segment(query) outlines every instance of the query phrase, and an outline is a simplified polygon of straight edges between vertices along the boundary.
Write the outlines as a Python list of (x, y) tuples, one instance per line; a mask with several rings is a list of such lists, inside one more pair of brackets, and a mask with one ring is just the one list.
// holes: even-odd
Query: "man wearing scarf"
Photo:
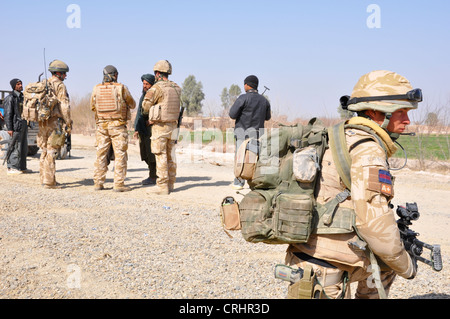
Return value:
[(142, 185), (152, 185), (156, 184), (156, 180), (157, 176), (156, 171), (156, 162), (155, 155), (151, 151), (151, 125), (148, 124), (148, 115), (142, 115), (142, 103), (144, 99), (146, 93), (153, 85), (155, 81), (154, 75), (150, 74), (145, 74), (141, 76), (143, 87), (142, 95), (139, 102), (138, 108), (134, 125), (135, 129), (134, 138), (139, 138), (140, 154), (141, 160), (146, 162), (148, 166), (149, 170), (149, 178), (142, 180)]

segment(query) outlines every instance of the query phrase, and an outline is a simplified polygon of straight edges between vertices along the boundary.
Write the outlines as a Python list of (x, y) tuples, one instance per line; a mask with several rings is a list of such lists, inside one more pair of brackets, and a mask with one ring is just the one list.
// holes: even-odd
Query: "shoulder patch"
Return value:
[(392, 181), (390, 172), (385, 170), (381, 170), (380, 168), (378, 175), (379, 181), (386, 184), (392, 185)]
[(374, 167), (370, 167), (369, 170), (368, 186), (368, 190), (380, 193), (388, 197), (393, 197), (393, 191), (392, 178), (388, 170), (380, 169)]

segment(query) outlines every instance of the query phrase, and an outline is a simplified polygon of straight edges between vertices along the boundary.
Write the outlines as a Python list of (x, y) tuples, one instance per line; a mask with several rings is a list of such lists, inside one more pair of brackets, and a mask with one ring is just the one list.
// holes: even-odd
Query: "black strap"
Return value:
[(337, 269), (337, 267), (331, 264), (324, 260), (310, 256), (305, 253), (301, 252), (294, 252), (293, 254), (298, 258), (302, 260), (303, 261), (309, 262), (323, 267)]

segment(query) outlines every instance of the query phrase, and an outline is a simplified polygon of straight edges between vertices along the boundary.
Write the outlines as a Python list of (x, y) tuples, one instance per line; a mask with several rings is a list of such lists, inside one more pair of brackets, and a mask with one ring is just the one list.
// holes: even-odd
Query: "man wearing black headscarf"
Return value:
[(27, 133), (28, 135), (27, 120), (22, 119), (23, 103), (24, 100), (22, 90), (23, 92), (23, 85), (21, 79), (14, 79), (10, 81), (12, 92), (4, 99), (4, 116), (7, 133), (11, 136), (18, 135), (17, 142), (12, 146), (14, 149), (7, 161), (8, 175), (21, 174), (28, 171), (26, 167), (26, 159), (28, 151)]
[[(264, 130), (264, 122), (270, 120), (271, 116), (271, 109), (269, 101), (262, 95), (258, 93), (259, 80), (256, 76), (251, 75), (245, 78), (244, 83), (245, 94), (240, 95), (230, 109), (229, 114), (230, 118), (235, 119), (235, 128), (234, 130), (236, 151), (238, 150), (240, 145), (248, 138), (258, 138), (261, 134), (260, 130)], [(233, 188), (238, 189), (242, 189), (245, 181), (237, 178), (235, 178)]]
[(141, 160), (146, 162), (148, 166), (149, 170), (149, 177), (141, 182), (144, 185), (152, 185), (156, 184), (156, 180), (157, 176), (156, 171), (156, 160), (155, 156), (151, 151), (151, 125), (148, 124), (148, 115), (143, 115), (141, 110), (143, 100), (147, 91), (151, 88), (155, 81), (154, 75), (150, 74), (144, 74), (141, 78), (143, 85), (143, 91), (139, 103), (134, 126), (135, 127), (134, 138), (139, 138)]

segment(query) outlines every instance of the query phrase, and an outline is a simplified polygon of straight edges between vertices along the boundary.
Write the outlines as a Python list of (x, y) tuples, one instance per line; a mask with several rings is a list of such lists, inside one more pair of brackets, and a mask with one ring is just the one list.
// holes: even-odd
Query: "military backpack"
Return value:
[(248, 140), (242, 144), (236, 155), (235, 168), (235, 176), (246, 179), (250, 187), (251, 191), (245, 195), (239, 204), (239, 210), (241, 225), (241, 233), (246, 241), (255, 243), (280, 244), (306, 243), (313, 232), (320, 234), (350, 233), (354, 231), (354, 212), (350, 209), (337, 207), (339, 203), (347, 199), (350, 187), (324, 205), (317, 203), (315, 197), (317, 181), (320, 174), (322, 159), (326, 149), (332, 147), (333, 157), (336, 155), (338, 171), (343, 172), (344, 176), (343, 180), (349, 180), (350, 157), (347, 148), (342, 146), (340, 139), (345, 141), (344, 130), (344, 122), (329, 129), (317, 118), (313, 118), (305, 125), (299, 124), (272, 129), (257, 140)]
[(24, 105), (22, 114), (22, 118), (28, 121), (40, 122), (47, 121), (50, 117), (54, 108), (57, 104), (58, 100), (52, 86), (48, 84), (47, 80), (42, 80), (44, 81), (34, 82), (29, 84), (25, 87), (24, 94)]

